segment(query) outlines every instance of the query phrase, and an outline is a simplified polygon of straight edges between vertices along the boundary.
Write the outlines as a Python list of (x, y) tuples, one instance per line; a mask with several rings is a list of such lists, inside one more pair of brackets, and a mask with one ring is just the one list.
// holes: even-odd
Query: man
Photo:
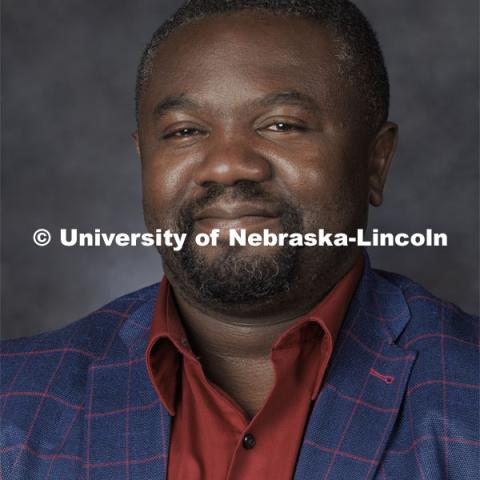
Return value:
[[(9, 479), (41, 478), (130, 479), (384, 479), (471, 479), (478, 473), (478, 320), (445, 303), (404, 277), (372, 270), (367, 257), (356, 244), (339, 247), (228, 246), (229, 231), (305, 233), (319, 230), (352, 235), (367, 224), (368, 205), (381, 205), (384, 184), (397, 141), (397, 125), (388, 121), (388, 79), (377, 40), (364, 16), (348, 0), (302, 1), (224, 1), (192, 0), (156, 31), (140, 63), (137, 84), (137, 131), (134, 138), (142, 165), (145, 221), (150, 232), (158, 228), (189, 234), (183, 250), (160, 247), (166, 276), (161, 283), (125, 296), (62, 330), (4, 343), (2, 355), (2, 475)], [(218, 245), (201, 247), (194, 242), (195, 234), (207, 233), (219, 231)]]

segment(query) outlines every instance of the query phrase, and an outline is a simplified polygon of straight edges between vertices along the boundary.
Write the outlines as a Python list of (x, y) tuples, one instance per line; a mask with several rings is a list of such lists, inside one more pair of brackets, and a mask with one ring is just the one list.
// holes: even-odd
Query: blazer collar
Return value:
[[(145, 359), (145, 353), (152, 314), (158, 288), (158, 284), (142, 291), (141, 297), (127, 299), (131, 304), (129, 314), (114, 339), (106, 357), (92, 363), (89, 370), (84, 421), (85, 447), (83, 454), (86, 480), (94, 480), (102, 478), (123, 478), (127, 468), (132, 477), (138, 474), (143, 478), (155, 478), (161, 480), (166, 478), (171, 419), (166, 410), (161, 403), (148, 377)], [(105, 468), (118, 470), (115, 475), (106, 476)]]
[[(365, 253), (363, 273), (338, 337), (330, 365), (321, 391), (314, 405), (299, 454), (295, 478), (350, 479), (360, 478), (370, 480), (374, 475), (396, 420), (416, 353), (397, 346), (395, 342), (409, 321), (410, 314), (401, 289), (373, 271)], [(160, 480), (166, 477), (171, 419), (158, 397), (149, 379), (144, 358), (158, 285), (149, 288), (144, 297), (132, 302), (132, 310), (117, 335), (106, 358), (94, 362), (90, 368), (85, 430), (90, 436), (95, 433), (95, 412), (112, 410), (112, 405), (127, 408), (134, 403), (135, 411), (142, 412), (142, 416), (129, 418), (129, 438), (142, 438), (146, 454), (139, 448), (137, 458), (148, 455), (159, 460), (145, 465), (145, 473)], [(109, 435), (97, 435), (94, 451), (86, 441), (85, 463), (95, 464), (97, 453), (101, 458), (101, 452), (126, 449), (122, 442), (116, 443), (116, 431)], [(98, 388), (103, 382), (112, 385), (112, 376), (114, 388)], [(89, 472), (89, 479), (96, 479), (93, 467)], [(131, 394), (125, 399), (127, 382)], [(123, 365), (128, 368), (112, 368), (111, 365)], [(149, 423), (155, 424), (156, 428), (144, 428)]]
[(299, 454), (295, 478), (321, 478), (325, 480), (361, 479), (366, 480), (373, 478), (400, 410), (410, 372), (416, 357), (416, 352), (401, 348), (395, 342), (406, 326), (410, 318), (410, 313), (401, 289), (371, 269), (368, 257), (365, 253), (364, 272), (341, 329), (321, 392), (314, 405)]

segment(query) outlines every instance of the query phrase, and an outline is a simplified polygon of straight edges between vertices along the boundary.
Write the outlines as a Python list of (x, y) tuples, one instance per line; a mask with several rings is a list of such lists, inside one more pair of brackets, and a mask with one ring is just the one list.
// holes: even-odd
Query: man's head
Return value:
[(382, 53), (375, 34), (368, 21), (359, 9), (348, 0), (233, 0), (229, 1), (205, 0), (189, 0), (155, 31), (144, 52), (138, 69), (136, 87), (136, 106), (137, 120), (142, 96), (148, 86), (152, 73), (153, 63), (158, 45), (180, 27), (194, 21), (209, 17), (226, 15), (245, 10), (300, 17), (311, 21), (329, 30), (333, 35), (338, 47), (337, 56), (340, 61), (338, 65), (346, 79), (356, 88), (357, 94), (362, 96), (365, 103), (366, 120), (372, 128), (379, 128), (387, 119), (389, 107), (389, 82)]
[[(138, 131), (135, 136), (142, 165), (145, 216), (148, 229), (168, 228), (189, 234), (189, 241), (181, 253), (161, 248), (166, 273), (173, 284), (196, 304), (247, 314), (282, 306), (280, 298), (306, 302), (315, 292), (328, 289), (351, 267), (357, 248), (332, 248), (229, 247), (225, 241), (228, 228), (244, 228), (249, 232), (316, 232), (320, 227), (330, 232), (351, 233), (366, 226), (368, 203), (379, 205), (397, 134), (396, 125), (386, 122), (388, 111), (388, 80), (376, 38), (362, 14), (349, 1), (194, 1), (187, 3), (155, 33), (140, 64), (137, 85), (137, 109)], [(194, 234), (220, 227), (222, 235), (219, 247), (198, 247), (194, 242)]]

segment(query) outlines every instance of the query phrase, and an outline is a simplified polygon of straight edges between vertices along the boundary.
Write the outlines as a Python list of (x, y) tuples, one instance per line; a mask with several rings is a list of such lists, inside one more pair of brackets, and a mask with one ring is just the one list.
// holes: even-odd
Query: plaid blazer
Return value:
[[(435, 297), (418, 285), (401, 276), (371, 269), (367, 259), (362, 277), (343, 324), (326, 377), (307, 424), (296, 467), (295, 480), (308, 479), (352, 480), (387, 479), (401, 480), (430, 479), (471, 480), (479, 478), (479, 358), (478, 319)], [(115, 480), (166, 479), (171, 419), (159, 400), (148, 378), (144, 356), (152, 312), (159, 285), (155, 285), (120, 298), (81, 320), (57, 331), (4, 342), (1, 355), (2, 390), (0, 404), (2, 417), (1, 478), (5, 480), (54, 479)]]

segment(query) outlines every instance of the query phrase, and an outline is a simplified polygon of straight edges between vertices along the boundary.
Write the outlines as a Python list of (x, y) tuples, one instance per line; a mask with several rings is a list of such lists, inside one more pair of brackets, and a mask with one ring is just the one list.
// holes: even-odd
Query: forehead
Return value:
[(338, 56), (340, 42), (324, 27), (313, 21), (305, 18), (247, 11), (233, 14), (205, 18), (180, 27), (159, 45), (155, 55), (149, 85), (142, 103), (146, 105), (165, 96), (187, 94), (191, 97), (201, 96), (204, 103), (213, 102), (226, 97), (232, 107), (236, 101), (245, 101), (249, 95), (253, 97), (267, 94), (272, 91), (293, 90), (303, 92), (321, 101), (325, 105), (329, 103), (339, 106), (339, 92), (347, 86), (341, 74), (341, 61)]

